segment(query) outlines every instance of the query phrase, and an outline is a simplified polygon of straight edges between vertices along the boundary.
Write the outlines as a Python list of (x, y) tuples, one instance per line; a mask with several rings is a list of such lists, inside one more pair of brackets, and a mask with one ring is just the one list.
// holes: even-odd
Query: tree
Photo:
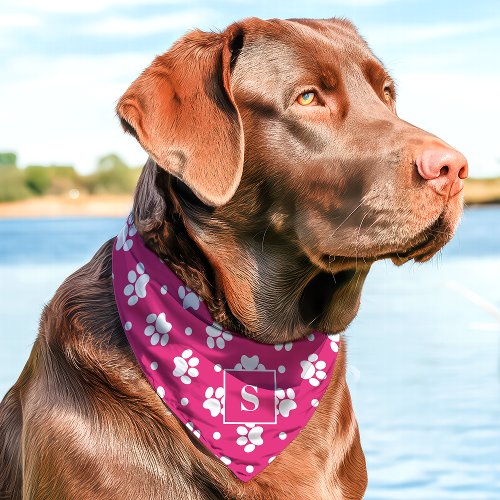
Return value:
[(27, 186), (34, 194), (38, 195), (42, 195), (46, 193), (49, 188), (51, 184), (51, 177), (50, 172), (48, 168), (43, 166), (28, 166), (25, 170), (25, 177)]
[(17, 156), (15, 153), (9, 152), (0, 152), (0, 168), (3, 167), (16, 167), (17, 165)]

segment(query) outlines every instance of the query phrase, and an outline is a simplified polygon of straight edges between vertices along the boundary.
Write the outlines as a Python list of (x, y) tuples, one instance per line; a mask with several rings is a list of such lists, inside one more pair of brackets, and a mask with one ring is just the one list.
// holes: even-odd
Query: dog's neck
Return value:
[[(307, 259), (284, 241), (274, 242), (272, 228), (262, 228), (263, 221), (256, 231), (256, 238), (251, 238), (243, 220), (236, 222), (245, 228), (240, 232), (224, 220), (223, 216), (215, 217), (211, 208), (203, 205), (179, 182), (159, 168), (150, 160), (145, 166), (135, 194), (134, 209), (135, 224), (148, 247), (164, 259), (179, 278), (204, 299), (214, 320), (226, 328), (267, 343), (278, 343), (297, 339), (305, 335), (298, 311), (302, 291), (306, 283), (318, 272)], [(302, 330), (298, 329), (297, 325), (302, 325)]]
[(213, 318), (224, 327), (265, 343), (283, 343), (305, 337), (313, 330), (335, 333), (343, 331), (353, 319), (359, 305), (359, 294), (370, 265), (357, 261), (356, 269), (344, 270), (340, 261), (325, 269), (318, 266), (297, 239), (292, 221), (285, 207), (275, 206), (261, 183), (244, 176), (237, 191), (228, 204), (218, 208), (209, 207), (200, 202), (186, 186), (149, 160), (145, 166), (137, 187), (134, 204), (134, 219), (138, 230), (149, 248), (165, 260), (177, 276), (204, 299)]

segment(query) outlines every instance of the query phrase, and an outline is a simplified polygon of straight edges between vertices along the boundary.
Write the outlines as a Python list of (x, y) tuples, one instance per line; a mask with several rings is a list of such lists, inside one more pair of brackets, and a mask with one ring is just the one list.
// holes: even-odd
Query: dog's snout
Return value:
[(466, 159), (463, 154), (454, 149), (444, 146), (435, 146), (426, 148), (417, 156), (416, 161), (418, 172), (422, 178), (426, 180), (429, 187), (430, 187), (439, 194), (451, 197), (463, 190), (464, 180), (468, 175), (468, 164)]

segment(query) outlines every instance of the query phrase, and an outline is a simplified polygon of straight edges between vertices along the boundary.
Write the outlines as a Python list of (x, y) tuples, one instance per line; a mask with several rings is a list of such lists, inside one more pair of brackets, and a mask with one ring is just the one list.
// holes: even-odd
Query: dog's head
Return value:
[[(343, 20), (271, 20), (247, 19), (218, 34), (195, 31), (182, 38), (167, 53), (156, 58), (120, 99), (117, 110), (125, 130), (133, 134), (152, 158), (144, 175), (153, 175), (158, 164), (161, 178), (153, 188), (163, 193), (144, 192), (144, 181), (135, 201), (171, 197), (187, 232), (200, 249), (214, 274), (214, 289), (219, 290), (229, 309), (228, 315), (242, 324), (247, 334), (264, 342), (281, 342), (302, 337), (312, 329), (335, 332), (345, 329), (357, 312), (362, 284), (373, 261), (390, 257), (397, 265), (411, 259), (422, 262), (432, 257), (452, 237), (461, 213), (463, 180), (467, 174), (466, 158), (434, 136), (397, 118), (394, 83), (381, 62), (376, 58), (351, 23)], [(147, 206), (158, 216), (162, 210)]]

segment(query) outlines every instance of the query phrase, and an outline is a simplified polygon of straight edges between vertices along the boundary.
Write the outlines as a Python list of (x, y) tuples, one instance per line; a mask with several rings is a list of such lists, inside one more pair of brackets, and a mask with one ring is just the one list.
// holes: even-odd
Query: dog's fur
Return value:
[[(298, 339), (312, 331), (343, 332), (357, 312), (362, 284), (374, 260), (390, 257), (398, 265), (410, 259), (426, 261), (451, 238), (461, 211), (462, 195), (447, 198), (430, 189), (415, 167), (415, 156), (424, 148), (443, 142), (399, 119), (395, 112), (394, 83), (349, 22), (342, 20), (271, 20), (247, 19), (220, 33), (191, 32), (153, 62), (120, 99), (117, 109), (124, 128), (136, 137), (150, 155), (136, 190), (133, 211), (136, 226), (149, 247), (166, 260), (175, 273), (204, 299), (214, 319), (226, 328), (270, 344)], [(158, 398), (140, 371), (120, 325), (111, 284), (111, 240), (84, 266), (66, 280), (43, 311), (38, 338), (21, 376), (0, 405), (0, 497), (34, 499), (196, 499), (221, 498), (276, 499), (300, 498), (361, 499), (367, 484), (364, 456), (345, 378), (345, 342), (341, 349), (330, 385), (308, 425), (275, 461), (248, 483), (242, 483), (216, 458), (205, 450)], [(295, 97), (309, 89), (317, 93), (317, 105), (299, 106)]]

